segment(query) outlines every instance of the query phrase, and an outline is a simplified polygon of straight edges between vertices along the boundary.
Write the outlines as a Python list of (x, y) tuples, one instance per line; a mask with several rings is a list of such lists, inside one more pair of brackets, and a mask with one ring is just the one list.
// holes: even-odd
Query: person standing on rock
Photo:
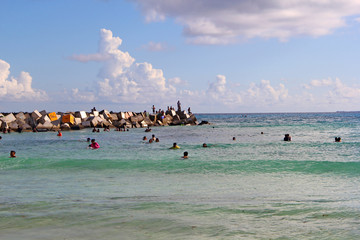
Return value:
[(179, 100), (178, 100), (177, 104), (178, 108), (178, 111), (181, 111), (181, 104)]

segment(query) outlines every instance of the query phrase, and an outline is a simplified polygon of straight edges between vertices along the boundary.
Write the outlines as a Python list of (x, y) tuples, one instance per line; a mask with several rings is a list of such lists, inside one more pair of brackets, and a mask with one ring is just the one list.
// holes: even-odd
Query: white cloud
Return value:
[[(166, 80), (161, 69), (155, 69), (151, 64), (146, 62), (142, 63), (136, 63), (134, 58), (130, 56), (129, 52), (124, 52), (119, 49), (122, 41), (119, 37), (114, 37), (111, 30), (101, 29), (100, 34), (100, 40), (98, 53), (86, 55), (73, 55), (72, 59), (79, 61), (103, 61), (103, 66), (98, 75), (102, 80), (98, 82), (98, 88), (96, 91), (97, 95), (103, 100), (107, 100), (111, 102), (146, 103), (144, 102), (153, 101), (157, 102), (165, 98), (172, 97), (176, 90), (174, 86), (166, 82)], [(84, 100), (86, 95), (88, 99), (94, 99), (91, 94), (74, 89), (73, 92)]]
[(147, 44), (142, 46), (142, 48), (148, 50), (146, 51), (151, 51), (155, 52), (164, 51), (168, 50), (169, 48), (166, 43), (158, 42), (150, 42)]
[(240, 38), (276, 38), (284, 41), (295, 36), (310, 36), (317, 37), (330, 34), (335, 30), (346, 25), (346, 18), (353, 17), (357, 20), (360, 13), (360, 1), (356, 0), (350, 0), (346, 1), (340, 0), (310, 0), (306, 1), (300, 0), (285, 1), (273, 0), (230, 0), (226, 1), (212, 0), (199, 0), (195, 1), (191, 0), (174, 1), (164, 0), (131, 0), (137, 3), (139, 7), (143, 12), (147, 21), (161, 21), (168, 17), (174, 18), (179, 23), (184, 26), (184, 34), (190, 42), (197, 44), (224, 44), (233, 42)]
[(169, 78), (168, 80), (169, 84), (178, 85), (186, 85), (187, 83), (187, 82), (178, 77), (173, 77), (175, 78)]
[(18, 78), (10, 77), (9, 80), (10, 70), (10, 64), (0, 59), (0, 99), (4, 101), (26, 101), (30, 100), (43, 101), (48, 99), (46, 92), (41, 90), (33, 89), (31, 85), (32, 83), (32, 78), (28, 72), (21, 72)]
[(210, 83), (208, 89), (206, 93), (209, 98), (219, 103), (222, 103), (226, 105), (238, 104), (242, 102), (242, 99), (239, 93), (237, 93), (227, 88), (227, 86), (226, 77), (222, 75), (217, 75), (216, 77), (216, 81)]
[(247, 91), (248, 99), (252, 99), (255, 101), (253, 102), (262, 103), (271, 103), (283, 101), (288, 97), (288, 88), (287, 90), (284, 84), (279, 84), (279, 87), (275, 88), (276, 87), (271, 86), (270, 81), (266, 80), (261, 80), (260, 84), (251, 83), (249, 88)]

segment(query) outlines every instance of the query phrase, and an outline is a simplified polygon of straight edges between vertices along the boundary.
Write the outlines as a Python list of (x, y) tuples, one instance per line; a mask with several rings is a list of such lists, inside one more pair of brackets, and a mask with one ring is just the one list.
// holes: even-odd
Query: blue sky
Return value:
[(360, 70), (359, 63), (360, 43), (360, 1), (325, 0), (321, 1), (236, 0), (220, 1), (215, 0), (181, 1), (153, 0), (26, 0), (3, 0), (0, 4), (0, 112), (13, 111), (31, 111), (35, 109), (52, 111), (87, 110), (94, 107), (116, 111), (136, 111), (149, 110), (153, 104), (159, 108), (175, 105), (179, 99), (184, 107), (191, 106), (194, 112), (285, 112), (359, 110), (360, 98)]

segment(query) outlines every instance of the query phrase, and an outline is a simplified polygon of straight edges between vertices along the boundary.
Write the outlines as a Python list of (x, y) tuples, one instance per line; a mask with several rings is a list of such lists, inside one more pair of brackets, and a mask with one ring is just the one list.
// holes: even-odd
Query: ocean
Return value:
[[(63, 132), (63, 137), (57, 137), (57, 132), (0, 134), (3, 138), (0, 142), (0, 239), (49, 239), (53, 240), (76, 239), (261, 239), (360, 239), (360, 113), (334, 113), (212, 114), (197, 114), (198, 121), (207, 120), (211, 125), (189, 126), (153, 127), (151, 132), (147, 133), (142, 129), (131, 129), (127, 132), (116, 131), (92, 133), (91, 129)], [(102, 148), (96, 150), (90, 150), (86, 141), (88, 137), (95, 138)], [(159, 143), (147, 143), (142, 140), (143, 136), (150, 138), (152, 134), (161, 139)], [(283, 142), (284, 134), (291, 134), (292, 142)], [(175, 141), (182, 148), (175, 150), (169, 149)], [(18, 158), (9, 158), (10, 150), (15, 150)], [(188, 159), (181, 158), (185, 150), (190, 154)], [(334, 142), (335, 137), (341, 137), (343, 142)], [(207, 142), (207, 149), (201, 146)]]

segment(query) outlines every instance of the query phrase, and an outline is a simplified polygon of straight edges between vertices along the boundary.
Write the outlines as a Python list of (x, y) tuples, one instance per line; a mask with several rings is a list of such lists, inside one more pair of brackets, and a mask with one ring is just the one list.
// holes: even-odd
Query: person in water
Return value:
[(183, 158), (182, 156), (183, 159), (188, 159), (188, 152), (186, 150), (183, 154)]
[(95, 140), (96, 139), (92, 139), (91, 142), (92, 143), (88, 146), (93, 149), (97, 149), (101, 147), (100, 146)]
[(152, 140), (155, 141), (156, 139), (155, 135), (153, 133), (152, 135)]
[(335, 137), (335, 142), (341, 142), (341, 137)]
[(146, 141), (147, 139), (146, 135), (145, 137), (144, 135), (143, 140)]
[(87, 142), (90, 142), (91, 140), (91, 138), (87, 138)]
[(57, 136), (61, 137), (62, 135), (62, 134), (60, 130), (58, 130), (58, 132)]
[(160, 142), (159, 139), (160, 138), (156, 138), (155, 142)]
[(16, 153), (13, 149), (10, 153), (10, 158), (16, 158)]
[(149, 143), (153, 143), (153, 139), (151, 139), (153, 138), (149, 139)]
[(204, 147), (208, 147), (206, 143), (203, 143), (202, 147), (203, 146)]
[(178, 143), (173, 143), (173, 146), (169, 148), (172, 149), (180, 149), (180, 147), (176, 144)]
[(233, 137), (233, 141), (237, 140), (236, 139), (236, 137)]

